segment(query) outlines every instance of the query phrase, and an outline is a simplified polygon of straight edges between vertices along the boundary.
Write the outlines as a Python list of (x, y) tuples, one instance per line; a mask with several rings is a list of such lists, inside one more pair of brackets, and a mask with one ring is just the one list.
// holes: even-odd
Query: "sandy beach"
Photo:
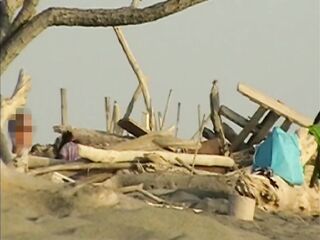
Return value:
[[(204, 191), (176, 189), (174, 192), (163, 189), (161, 197), (169, 201), (174, 202), (186, 207), (182, 210), (171, 208), (149, 206), (140, 194), (119, 195), (118, 203), (111, 207), (95, 204), (96, 196), (88, 191), (81, 191), (76, 194), (68, 195), (68, 188), (42, 180), (20, 175), (13, 177), (2, 174), (1, 187), (1, 239), (10, 240), (64, 239), (68, 240), (75, 239), (80, 240), (84, 239), (141, 240), (149, 240), (216, 239), (223, 240), (240, 239), (289, 239), (294, 240), (307, 239), (312, 240), (318, 239), (320, 232), (320, 225), (319, 216), (313, 216), (306, 217), (283, 213), (272, 214), (256, 210), (254, 221), (250, 222), (238, 220), (227, 215), (228, 201), (225, 197), (216, 197), (211, 191)], [(192, 209), (203, 210), (198, 212)]]

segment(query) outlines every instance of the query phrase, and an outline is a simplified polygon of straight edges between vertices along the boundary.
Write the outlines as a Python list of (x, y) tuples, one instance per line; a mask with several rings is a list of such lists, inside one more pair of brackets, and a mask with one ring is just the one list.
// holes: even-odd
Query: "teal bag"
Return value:
[(284, 131), (279, 127), (275, 127), (272, 132), (268, 135), (267, 139), (259, 146), (255, 155), (253, 168), (271, 168), (274, 174), (279, 176), (289, 183), (293, 185), (302, 185), (304, 181), (303, 167), (300, 160), (300, 151), (298, 139), (296, 134), (292, 133), (288, 133)]

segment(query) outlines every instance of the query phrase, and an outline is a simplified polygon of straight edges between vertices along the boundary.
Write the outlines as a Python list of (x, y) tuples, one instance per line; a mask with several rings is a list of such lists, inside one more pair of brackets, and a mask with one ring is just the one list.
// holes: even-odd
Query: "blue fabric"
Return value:
[(284, 132), (281, 128), (275, 127), (272, 132), (268, 135), (267, 139), (259, 146), (255, 155), (254, 168), (266, 168), (270, 167), (275, 174), (281, 177), (285, 180), (291, 184), (296, 185), (302, 185), (304, 180), (303, 169), (300, 159), (300, 155), (299, 144), (296, 134), (292, 133), (288, 133)]

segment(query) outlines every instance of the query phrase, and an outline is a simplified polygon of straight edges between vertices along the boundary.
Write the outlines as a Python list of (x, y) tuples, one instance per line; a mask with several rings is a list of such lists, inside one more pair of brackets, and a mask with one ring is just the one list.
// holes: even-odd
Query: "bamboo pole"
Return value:
[(109, 133), (110, 133), (111, 117), (111, 99), (110, 97), (106, 97), (104, 98), (105, 102), (105, 110), (106, 126), (106, 132)]
[[(132, 52), (129, 47), (129, 46), (121, 29), (121, 28), (117, 27), (113, 27), (114, 30), (116, 34), (118, 40), (136, 76), (139, 82), (139, 88), (141, 89), (146, 107), (147, 111), (149, 114), (149, 122), (151, 129), (153, 128), (152, 123), (152, 110), (150, 93), (149, 92), (147, 83), (147, 79), (141, 68), (139, 66)], [(137, 90), (136, 89), (134, 97), (135, 96), (140, 94), (137, 94), (141, 91)], [(129, 110), (128, 108), (128, 112), (132, 111), (133, 106), (133, 104)], [(134, 98), (137, 99), (137, 96)], [(132, 105), (134, 102), (133, 100)]]
[(63, 88), (60, 88), (61, 105), (61, 125), (68, 125), (68, 119), (67, 102), (67, 90)]
[(172, 89), (170, 89), (169, 92), (166, 103), (165, 108), (163, 114), (162, 122), (161, 125), (160, 130), (162, 130), (164, 126), (165, 121), (168, 109), (171, 96), (172, 92)]

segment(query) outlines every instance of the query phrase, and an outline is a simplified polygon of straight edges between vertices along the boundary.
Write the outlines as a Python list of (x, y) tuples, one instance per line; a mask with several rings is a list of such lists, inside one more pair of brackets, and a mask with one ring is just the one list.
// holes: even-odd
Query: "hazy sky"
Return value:
[[(320, 109), (319, 42), (319, 0), (212, 0), (182, 12), (151, 23), (123, 28), (130, 46), (143, 70), (150, 80), (150, 89), (154, 106), (157, 111), (163, 111), (169, 88), (174, 90), (167, 125), (173, 124), (176, 117), (177, 102), (182, 101), (180, 133), (180, 137), (190, 137), (197, 128), (197, 104), (201, 104), (202, 113), (209, 113), (209, 94), (212, 80), (219, 79), (220, 102), (245, 115), (251, 115), (257, 106), (236, 91), (237, 83), (244, 82), (276, 98), (312, 119)], [(109, 28), (75, 28), (58, 27), (48, 29), (33, 41), (8, 68), (1, 81), (1, 94), (10, 95), (16, 82), (20, 67), (24, 68), (26, 72), (32, 76), (32, 89), (29, 99), (28, 106), (32, 111), (37, 131), (35, 135), (35, 142), (47, 143), (52, 142), (55, 136), (52, 130), (52, 126), (60, 123), (60, 106), (59, 89), (62, 87), (68, 89), (69, 121), (73, 126), (98, 129), (105, 129), (104, 104), (104, 97), (108, 96), (119, 102), (123, 113), (138, 83), (117, 41), (113, 30)], [(114, 7), (127, 5), (130, 1), (77, 0), (69, 1), (42, 0), (38, 10), (53, 6), (84, 7)], [(133, 119), (140, 121), (143, 102), (141, 97), (138, 107), (134, 109)], [(156, 2), (144, 0), (145, 4)]]

